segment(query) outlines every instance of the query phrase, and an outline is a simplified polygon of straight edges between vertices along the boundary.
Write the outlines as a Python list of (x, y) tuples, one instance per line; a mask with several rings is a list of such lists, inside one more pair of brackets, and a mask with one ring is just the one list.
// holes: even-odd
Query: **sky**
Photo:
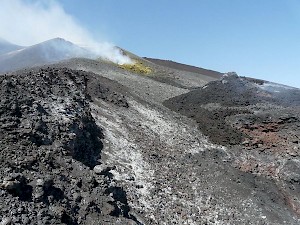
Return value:
[[(36, 41), (55, 35), (61, 35), (74, 42), (84, 44), (85, 40), (112, 43), (141, 56), (166, 59), (223, 72), (235, 71), (241, 76), (248, 76), (276, 82), (300, 88), (300, 0), (253, 0), (249, 1), (235, 0), (141, 0), (44, 0), (8, 0), (11, 2), (24, 2), (31, 7), (36, 7), (36, 10), (43, 8), (45, 12), (38, 17), (31, 18), (31, 21), (45, 21), (42, 25), (36, 24), (32, 29), (32, 33), (38, 33), (38, 27), (44, 25), (47, 29), (48, 21), (54, 20), (49, 33), (45, 28), (41, 33), (31, 36), (26, 33), (19, 35), (6, 34), (7, 37), (15, 38), (15, 42), (18, 41), (17, 37), (27, 37), (27, 45), (30, 41)], [(1, 21), (1, 6), (0, 9), (0, 28), (8, 20)], [(19, 10), (12, 18), (17, 17), (23, 10)], [(55, 27), (60, 27), (59, 32), (55, 31)], [(6, 0), (0, 0), (0, 4)], [(48, 16), (47, 11), (51, 11)]]

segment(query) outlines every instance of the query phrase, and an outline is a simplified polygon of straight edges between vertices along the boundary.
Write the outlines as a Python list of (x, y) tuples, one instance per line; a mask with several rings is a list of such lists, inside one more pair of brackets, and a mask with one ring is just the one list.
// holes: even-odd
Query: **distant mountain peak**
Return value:
[(17, 45), (13, 44), (10, 42), (0, 37), (0, 55), (8, 53), (14, 51), (18, 50), (24, 47)]
[(15, 51), (23, 48), (12, 44), (3, 43), (2, 45), (0, 41), (0, 72), (6, 72), (15, 70), (39, 65), (43, 65), (68, 59), (73, 58), (89, 58), (94, 57), (93, 53), (71, 42), (59, 37), (57, 37), (25, 48), (21, 51)]
[(61, 42), (72, 43), (73, 45), (73, 43), (65, 39), (60, 37), (55, 37), (57, 38), (54, 38), (47, 40), (41, 43), (50, 42)]
[(0, 37), (0, 43), (10, 43), (8, 41)]
[(35, 46), (48, 45), (55, 44), (60, 45), (73, 46), (80, 47), (75, 44), (69, 41), (59, 37), (56, 38), (50, 39), (34, 45), (31, 47)]

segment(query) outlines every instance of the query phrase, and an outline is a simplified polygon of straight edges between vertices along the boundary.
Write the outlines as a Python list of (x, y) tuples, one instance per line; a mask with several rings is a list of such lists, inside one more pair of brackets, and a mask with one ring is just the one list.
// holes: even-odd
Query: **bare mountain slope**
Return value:
[(6, 53), (7, 54), (0, 55), (0, 73), (17, 70), (19, 69), (52, 63), (66, 59), (77, 57), (88, 57), (92, 54), (84, 49), (77, 46), (72, 43), (60, 38), (56, 38), (48, 41), (25, 48)]
[[(159, 65), (143, 60), (137, 62), (141, 62), (152, 70), (149, 74), (135, 73), (121, 68), (115, 64), (100, 60), (82, 59), (71, 59), (59, 63), (61, 67), (64, 65), (76, 69), (80, 69), (97, 73), (102, 73), (112, 79), (122, 80), (121, 82), (129, 83), (133, 79), (137, 81), (131, 84), (133, 90), (136, 88), (144, 88), (142, 93), (149, 95), (157, 96), (156, 93), (151, 94), (151, 88), (145, 85), (150, 82), (164, 87), (164, 84), (172, 86), (182, 90), (185, 92), (191, 89), (204, 86), (206, 84), (211, 81), (218, 80), (215, 78), (195, 73), (182, 71)], [(115, 75), (111, 75), (111, 70), (115, 71)], [(169, 95), (170, 92), (166, 91), (165, 95)], [(156, 82), (148, 81), (150, 80), (148, 79), (158, 81)], [(144, 79), (145, 83), (142, 82)], [(164, 93), (159, 92), (163, 95)], [(176, 94), (177, 92), (173, 93)]]
[(81, 59), (69, 59), (51, 65), (26, 69), (0, 76), (1, 93), (0, 128), (0, 151), (3, 156), (0, 161), (0, 222), (10, 224), (105, 224), (260, 224), (299, 224), (299, 121), (299, 94), (297, 89), (291, 89), (263, 81), (235, 76), (227, 76), (220, 79), (155, 64), (146, 60), (142, 61), (153, 70), (148, 74), (140, 74), (101, 60)]
[(0, 38), (0, 55), (10, 52), (18, 50), (23, 48), (25, 48), (11, 43), (5, 40)]
[[(34, 224), (38, 221), (55, 224), (237, 224), (298, 224), (297, 216), (291, 208), (281, 190), (272, 179), (236, 168), (232, 164), (233, 156), (231, 149), (212, 144), (198, 130), (196, 125), (192, 120), (171, 111), (160, 104), (163, 100), (187, 91), (167, 84), (121, 70), (117, 67), (109, 67), (97, 74), (61, 68), (59, 64), (53, 68), (35, 69), (22, 73), (1, 76), (1, 154), (6, 156), (1, 159), (1, 175), (0, 216), (1, 221), (11, 221), (15, 224)], [(124, 85), (119, 85), (102, 77), (101, 75), (112, 78)], [(147, 85), (151, 95), (143, 94)], [(7, 202), (13, 207), (13, 211), (7, 208)], [(138, 84), (145, 85), (137, 89)]]
[(207, 136), (214, 143), (226, 146), (231, 157), (231, 162), (233, 166), (247, 173), (256, 175), (267, 178), (274, 181), (280, 194), (287, 207), (298, 216), (300, 216), (300, 201), (298, 177), (300, 176), (300, 138), (300, 89), (290, 87), (260, 80), (238, 77), (237, 75), (231, 74), (218, 81), (212, 82), (202, 88), (197, 89), (183, 95), (167, 100), (164, 104), (168, 107), (193, 119), (197, 122), (200, 131)]
[(215, 71), (197, 67), (180, 63), (168, 60), (157, 59), (145, 57), (143, 58), (145, 59), (156, 64), (161, 65), (167, 67), (174, 68), (172, 69), (180, 70), (188, 72), (196, 73), (211, 77), (218, 79), (222, 77), (223, 73), (222, 73)]

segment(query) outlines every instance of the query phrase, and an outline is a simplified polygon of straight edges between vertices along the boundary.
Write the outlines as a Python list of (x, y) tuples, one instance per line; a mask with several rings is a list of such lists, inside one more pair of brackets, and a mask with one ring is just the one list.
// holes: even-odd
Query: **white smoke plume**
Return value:
[(58, 37), (68, 40), (80, 46), (88, 46), (88, 49), (93, 51), (98, 56), (116, 63), (121, 64), (131, 63), (130, 58), (122, 54), (121, 50), (117, 48), (112, 44), (108, 42), (96, 41), (88, 31), (77, 23), (75, 19), (71, 15), (67, 14), (61, 5), (55, 0), (0, 0), (0, 37), (18, 45), (27, 46), (35, 44)]

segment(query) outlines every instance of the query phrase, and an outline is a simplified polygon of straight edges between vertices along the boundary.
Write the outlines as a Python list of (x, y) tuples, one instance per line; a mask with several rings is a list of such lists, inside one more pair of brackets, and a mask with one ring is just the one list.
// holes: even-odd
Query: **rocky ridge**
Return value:
[(214, 81), (203, 87), (166, 101), (165, 105), (176, 111), (188, 116), (196, 121), (200, 130), (214, 143), (220, 144), (228, 147), (232, 165), (242, 171), (264, 177), (274, 180), (286, 204), (294, 213), (299, 215), (300, 197), (298, 193), (299, 187), (298, 178), (300, 174), (299, 165), (300, 156), (299, 154), (300, 146), (299, 142), (300, 136), (300, 90), (298, 89), (272, 83), (265, 81), (242, 77), (239, 77), (235, 74), (229, 74), (218, 81)]
[(46, 68), (16, 75), (4, 75), (0, 76), (1, 91), (0, 116), (1, 121), (0, 134), (1, 157), (0, 162), (0, 218), (1, 224), (118, 224), (126, 224), (137, 220), (129, 212), (126, 195), (122, 188), (112, 184), (109, 174), (110, 168), (101, 165), (101, 156), (103, 133), (101, 128), (97, 126), (91, 114), (89, 103), (95, 97), (122, 107), (128, 107), (125, 97), (110, 90), (114, 84), (103, 79), (101, 83), (95, 76), (81, 71), (73, 71), (65, 68), (59, 69)]

